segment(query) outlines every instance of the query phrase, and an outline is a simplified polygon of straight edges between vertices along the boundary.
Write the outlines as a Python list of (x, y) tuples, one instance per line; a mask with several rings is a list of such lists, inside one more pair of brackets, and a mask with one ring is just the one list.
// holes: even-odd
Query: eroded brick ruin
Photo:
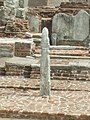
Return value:
[[(41, 6), (40, 4), (38, 5), (39, 0), (37, 3), (33, 2), (33, 3), (37, 4), (37, 6), (31, 4), (31, 1), (27, 1), (21, 0), (23, 1), (17, 1), (19, 0), (13, 1), (14, 0), (8, 1), (9, 0), (3, 1), (1, 0), (0, 3), (1, 14), (0, 21), (0, 36), (3, 37), (7, 37), (6, 40), (10, 37), (10, 43), (4, 41), (0, 43), (0, 47), (1, 51), (0, 56), (12, 56), (22, 57), (31, 56), (35, 54), (40, 54), (40, 50), (38, 46), (40, 47), (40, 39), (41, 39), (39, 35), (44, 27), (47, 27), (49, 30), (50, 43), (54, 45), (72, 45), (70, 46), (77, 45), (76, 50), (60, 50), (51, 50), (50, 53), (52, 55), (56, 54), (57, 55), (74, 55), (88, 56), (89, 54), (89, 20), (90, 6), (89, 1), (80, 1), (76, 2), (70, 1), (60, 2), (62, 3), (58, 6), (51, 6), (47, 4), (51, 2), (45, 1), (44, 0), (45, 4), (43, 2), (43, 0)], [(14, 69), (10, 69), (10, 70), (6, 67), (5, 72), (10, 74), (13, 75), (14, 73)], [(31, 71), (29, 76), (33, 76)], [(33, 70), (32, 66), (29, 70)], [(77, 24), (78, 22), (81, 23), (82, 21), (82, 24)], [(23, 40), (18, 39), (22, 37)], [(28, 37), (30, 40), (30, 42), (28, 42)], [(33, 36), (35, 37), (33, 38), (29, 38)], [(18, 72), (19, 76), (22, 72), (20, 73)], [(53, 61), (52, 64), (55, 60), (51, 60)], [(82, 18), (83, 16), (83, 20), (81, 20)], [(63, 22), (61, 21), (59, 20), (63, 20)], [(37, 74), (37, 70), (36, 68), (36, 72)], [(22, 69), (22, 66), (21, 68), (18, 69)], [(79, 34), (82, 33), (81, 35)]]
[[(61, 83), (64, 79), (67, 83), (74, 81), (75, 82), (85, 81), (90, 81), (90, 0), (0, 0), (0, 64), (0, 76), (4, 76), (7, 78), (8, 76), (17, 77), (21, 77), (29, 79), (35, 82), (35, 80), (40, 80), (40, 63), (41, 49), (42, 31), (43, 27), (47, 27), (49, 31), (50, 44), (52, 48), (50, 48), (50, 53), (49, 51), (50, 56), (51, 80), (61, 80)], [(76, 120), (80, 118), (80, 120), (89, 120), (86, 115), (85, 117), (81, 116), (77, 117), (77, 114), (75, 118), (71, 116), (71, 119)], [(67, 89), (69, 88), (64, 86), (65, 90), (69, 90)], [(56, 89), (58, 88), (53, 88), (53, 84), (51, 89)], [(57, 46), (56, 50), (53, 46)], [(67, 119), (61, 118), (62, 120), (66, 120)], [(70, 116), (66, 117), (69, 119)], [(37, 89), (38, 84), (35, 89)], [(88, 110), (85, 111), (88, 113)], [(77, 90), (78, 91), (76, 87), (75, 90)], [(86, 118), (84, 119), (81, 118)]]

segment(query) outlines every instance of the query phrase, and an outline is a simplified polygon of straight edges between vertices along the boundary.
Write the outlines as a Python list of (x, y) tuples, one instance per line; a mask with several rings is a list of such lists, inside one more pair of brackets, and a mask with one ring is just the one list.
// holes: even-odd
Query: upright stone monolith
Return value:
[(40, 74), (41, 76), (40, 81), (41, 79), (40, 84), (40, 95), (43, 96), (50, 96), (50, 86), (51, 88), (50, 81), (50, 63), (49, 48), (49, 40), (48, 33), (48, 29), (45, 27), (44, 29), (43, 27), (42, 34), (41, 49), (41, 54), (40, 69)]

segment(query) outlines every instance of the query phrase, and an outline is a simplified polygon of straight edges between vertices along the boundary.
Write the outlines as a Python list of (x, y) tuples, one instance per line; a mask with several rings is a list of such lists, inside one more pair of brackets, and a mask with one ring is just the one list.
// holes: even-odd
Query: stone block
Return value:
[(39, 16), (29, 15), (28, 18), (29, 22), (29, 26), (30, 32), (34, 32), (38, 33), (41, 32), (40, 25), (41, 21)]
[(3, 44), (5, 43), (1, 44), (0, 45), (0, 57), (13, 57), (13, 45), (7, 44)]
[(32, 0), (34, 1), (30, 0), (28, 1), (28, 5), (31, 7), (38, 6), (43, 6), (41, 5), (46, 6), (48, 2), (47, 0)]
[(24, 8), (24, 0), (19, 0), (19, 4), (20, 8)]
[(60, 6), (61, 2), (69, 2), (69, 0), (48, 0), (48, 5), (51, 6)]
[(61, 2), (69, 2), (69, 0), (32, 0), (34, 1), (30, 0), (28, 1), (28, 5), (31, 7), (42, 6), (59, 6)]
[(52, 43), (55, 44), (60, 43), (60, 40), (71, 40), (76, 41), (74, 40), (83, 41), (89, 36), (89, 18), (90, 20), (89, 16), (90, 17), (88, 13), (86, 11), (82, 10), (80, 10), (75, 16), (64, 14), (66, 13), (61, 13), (57, 14), (53, 17), (52, 26)]
[(15, 56), (20, 57), (24, 57), (32, 55), (31, 54), (32, 43), (27, 42), (29, 43), (21, 42), (16, 42), (15, 45), (15, 54), (14, 52)]
[(5, 6), (4, 10), (5, 8), (5, 15), (6, 19), (11, 19), (9, 18), (14, 19), (15, 18), (16, 12), (16, 8), (18, 8), (18, 0), (6, 0), (4, 3), (4, 8)]
[(23, 8), (25, 12), (26, 10), (27, 12), (28, 4), (28, 0), (18, 0), (18, 5), (19, 3), (18, 7), (19, 6), (18, 8)]
[(6, 19), (14, 19), (16, 17), (25, 17), (25, 13), (27, 9), (28, 4), (28, 0), (5, 0), (4, 5), (5, 15)]
[(25, 12), (24, 8), (18, 8), (16, 11), (16, 17), (20, 18), (24, 18), (25, 16)]
[(0, 19), (4, 19), (5, 18), (5, 14), (4, 7), (2, 6), (0, 6)]
[(41, 23), (40, 25), (41, 21), (39, 16), (30, 15), (28, 16), (29, 26), (30, 32), (34, 32), (38, 33), (41, 32), (41, 25), (40, 27)]
[(9, 7), (5, 7), (5, 12), (4, 10), (5, 15), (5, 19), (14, 19), (16, 14), (14, 6), (10, 8)]

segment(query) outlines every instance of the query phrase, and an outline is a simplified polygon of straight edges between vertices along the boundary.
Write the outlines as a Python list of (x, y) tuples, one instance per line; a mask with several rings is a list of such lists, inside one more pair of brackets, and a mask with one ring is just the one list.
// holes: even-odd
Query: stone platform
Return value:
[[(56, 58), (52, 56), (51, 57), (51, 77), (52, 79), (65, 80), (90, 80), (90, 58), (85, 56), (56, 56)], [(12, 58), (8, 58), (10, 59), (5, 62), (5, 69), (6, 75), (17, 76), (17, 75), (19, 76), (23, 76), (27, 77), (28, 76), (29, 78), (36, 79), (40, 79), (40, 58), (32, 58), (34, 57), (26, 58), (14, 57)]]
[(0, 79), (0, 115), (1, 119), (3, 120), (2, 118), (8, 118), (12, 120), (15, 118), (16, 118), (16, 120), (22, 119), (37, 120), (90, 120), (90, 81), (82, 81), (84, 82), (78, 81), (65, 81), (61, 80), (61, 81), (52, 80), (51, 83), (51, 96), (46, 98), (43, 97), (43, 99), (39, 94), (39, 90), (40, 80), (31, 79), (27, 79), (22, 77), (12, 76), (4, 77), (6, 76), (1, 76)]

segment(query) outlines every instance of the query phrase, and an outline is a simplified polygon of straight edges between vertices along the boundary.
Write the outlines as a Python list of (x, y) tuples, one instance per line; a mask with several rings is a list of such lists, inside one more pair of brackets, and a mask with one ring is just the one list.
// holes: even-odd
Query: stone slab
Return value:
[(16, 38), (13, 37), (11, 38), (3, 37), (5, 38), (1, 37), (0, 39), (0, 43), (7, 43), (5, 44), (9, 43), (22, 42), (28, 43), (32, 43), (33, 41), (32, 37), (31, 39), (28, 39)]
[(66, 13), (60, 13), (56, 14), (53, 18), (52, 25), (52, 43), (55, 44), (59, 44), (60, 42), (60, 40), (68, 40), (66, 41), (70, 40), (74, 40), (73, 41), (77, 40), (79, 41), (83, 41), (87, 39), (89, 35), (89, 17), (90, 17), (88, 13), (86, 11), (82, 10), (80, 10), (75, 16), (64, 14)]
[(41, 32), (41, 25), (40, 27), (41, 22), (40, 17), (36, 15), (37, 16), (32, 15), (28, 15), (29, 26), (30, 32), (33, 32), (36, 33), (34, 32), (39, 33)]
[(28, 4), (29, 2), (28, 6), (29, 4), (29, 7), (44, 6), (59, 6), (61, 2), (69, 2), (69, 0), (32, 0), (34, 1), (30, 0), (29, 0)]
[(10, 64), (19, 65), (26, 66), (24, 65), (29, 65), (29, 66), (34, 63), (34, 64), (37, 63), (38, 63), (38, 59), (30, 58), (26, 58), (18, 57), (14, 57), (6, 61), (6, 64)]

